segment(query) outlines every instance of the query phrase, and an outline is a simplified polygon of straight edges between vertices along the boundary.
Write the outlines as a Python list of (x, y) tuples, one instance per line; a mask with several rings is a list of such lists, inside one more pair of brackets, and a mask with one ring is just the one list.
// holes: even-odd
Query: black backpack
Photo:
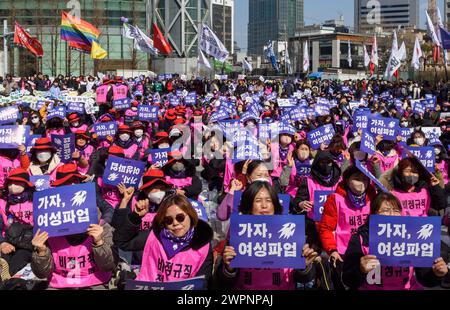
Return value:
[[(32, 251), (33, 247), (31, 242), (33, 238), (33, 229), (32, 225), (15, 222), (10, 225), (6, 231), (5, 237), (6, 241), (18, 249), (24, 249)], [(10, 207), (9, 203), (7, 203), (6, 208), (6, 213), (8, 216)]]

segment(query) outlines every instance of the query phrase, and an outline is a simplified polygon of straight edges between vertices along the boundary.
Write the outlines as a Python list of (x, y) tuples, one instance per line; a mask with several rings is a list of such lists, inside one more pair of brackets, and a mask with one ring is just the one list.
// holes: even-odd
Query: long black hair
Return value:
[(255, 181), (248, 186), (242, 195), (241, 201), (239, 205), (239, 210), (242, 214), (246, 214), (248, 215), (252, 214), (252, 209), (255, 198), (260, 191), (260, 190), (264, 188), (268, 190), (271, 199), (274, 206), (274, 214), (281, 215), (283, 211), (282, 205), (280, 203), (276, 192), (273, 186), (270, 185), (270, 183), (263, 181)]

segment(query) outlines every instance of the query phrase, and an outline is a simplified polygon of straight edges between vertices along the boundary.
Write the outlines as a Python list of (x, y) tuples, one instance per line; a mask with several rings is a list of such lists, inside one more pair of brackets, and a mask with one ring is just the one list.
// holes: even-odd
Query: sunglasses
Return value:
[(179, 223), (181, 223), (185, 221), (186, 215), (180, 213), (175, 216), (175, 218), (169, 216), (164, 218), (164, 224), (167, 226), (173, 224), (174, 220), (174, 219)]

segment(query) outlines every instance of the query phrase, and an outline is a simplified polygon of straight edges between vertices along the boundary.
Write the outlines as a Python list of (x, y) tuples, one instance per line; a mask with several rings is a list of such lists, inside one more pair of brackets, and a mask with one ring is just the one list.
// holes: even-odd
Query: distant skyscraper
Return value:
[(445, 21), (445, 23), (444, 21), (446, 27), (449, 28), (450, 24), (450, 0), (445, 0), (444, 6), (445, 4), (444, 14), (445, 16), (443, 17)]
[(248, 53), (251, 55), (264, 55), (263, 49), (269, 40), (276, 41), (283, 41), (290, 37), (294, 36), (297, 29), (304, 25), (304, 0), (249, 0), (249, 13), (248, 36)]
[(355, 0), (354, 21), (355, 31), (363, 33), (373, 32), (376, 27), (380, 27), (385, 31), (389, 31), (393, 29), (397, 29), (399, 26), (408, 27), (419, 25), (419, 0)]
[[(230, 53), (230, 54), (234, 53), (234, 0), (212, 0), (212, 29), (225, 46)], [(223, 28), (224, 24), (223, 22), (224, 18), (223, 17), (225, 14), (225, 38), (224, 40)]]

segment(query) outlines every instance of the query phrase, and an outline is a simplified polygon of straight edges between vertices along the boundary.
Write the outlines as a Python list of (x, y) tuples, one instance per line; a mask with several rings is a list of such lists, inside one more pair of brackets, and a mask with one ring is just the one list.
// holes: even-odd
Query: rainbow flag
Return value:
[(61, 40), (72, 42), (78, 45), (85, 46), (91, 46), (93, 41), (98, 41), (98, 39), (101, 31), (89, 23), (81, 19), (74, 17), (67, 13), (63, 11), (62, 13), (61, 28), (60, 34)]

